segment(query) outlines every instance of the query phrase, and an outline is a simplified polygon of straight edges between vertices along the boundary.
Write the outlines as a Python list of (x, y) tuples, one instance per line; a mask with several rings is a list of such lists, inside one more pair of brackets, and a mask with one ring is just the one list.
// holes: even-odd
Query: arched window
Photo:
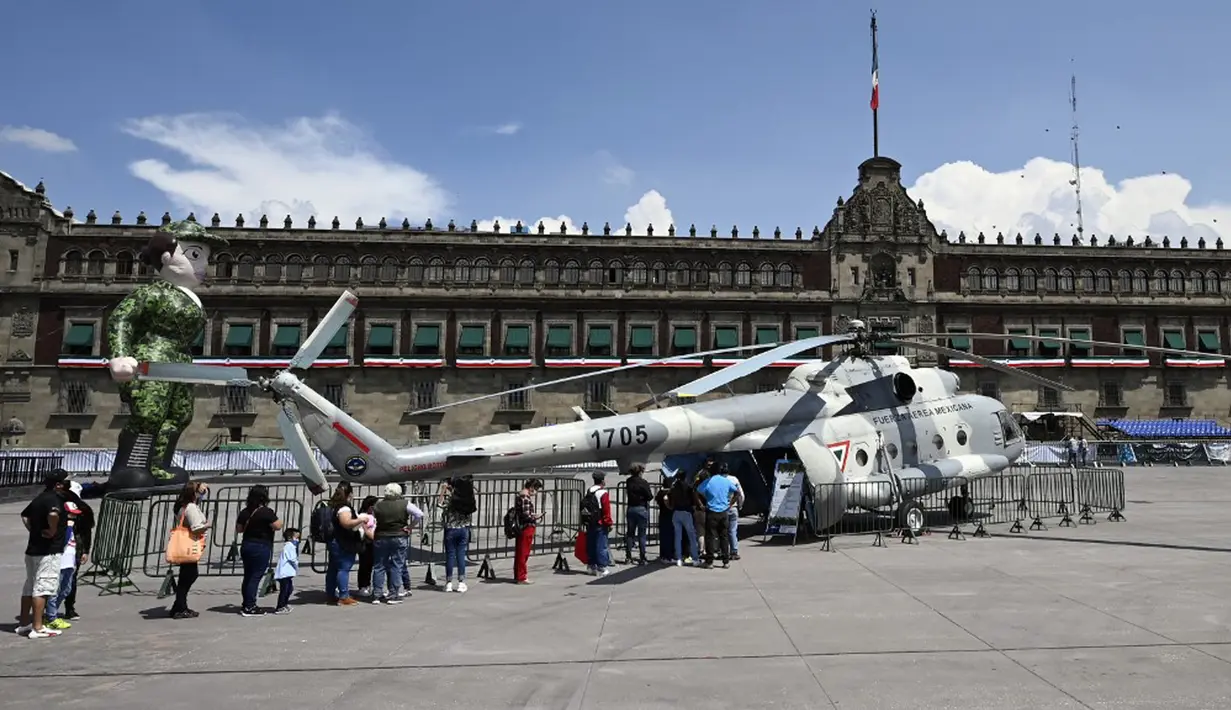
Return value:
[(648, 272), (646, 264), (640, 261), (633, 262), (630, 272), (630, 279), (633, 284), (638, 286), (643, 285), (647, 282)]
[(398, 279), (400, 270), (400, 265), (398, 261), (395, 257), (386, 257), (382, 260), (378, 276), (379, 281), (385, 283), (396, 283)]
[[(287, 283), (296, 284), (302, 281), (304, 274), (304, 260), (302, 256), (296, 255), (291, 255), (286, 258), (285, 269), (285, 278)], [(267, 265), (267, 274), (269, 273)]]
[(333, 267), (333, 281), (342, 284), (346, 284), (350, 283), (352, 276), (352, 264), (351, 259), (347, 256), (340, 256), (335, 259)]
[(675, 264), (674, 268), (675, 284), (681, 287), (688, 287), (691, 283), (691, 270), (689, 266), (686, 262), (680, 261)]
[(1166, 293), (1168, 284), (1167, 280), (1167, 276), (1165, 272), (1161, 270), (1156, 270), (1153, 274), (1150, 285), (1150, 292), (1154, 294), (1159, 294)]
[(363, 283), (371, 283), (377, 281), (379, 270), (379, 261), (375, 256), (367, 255), (361, 258), (360, 267), (360, 281)]
[(1170, 275), (1168, 287), (1169, 291), (1176, 294), (1181, 294), (1185, 292), (1185, 285), (1184, 276), (1182, 272), (1178, 270), (1173, 270)]
[(1059, 287), (1062, 292), (1070, 292), (1074, 291), (1075, 285), (1074, 273), (1071, 269), (1065, 268), (1060, 272), (1060, 282)]
[(550, 259), (545, 262), (543, 269), (544, 279), (545, 284), (553, 285), (558, 284), (560, 279), (560, 267), (558, 262), (554, 259)]
[(1133, 284), (1132, 289), (1134, 293), (1142, 294), (1146, 294), (1150, 292), (1150, 286), (1148, 276), (1146, 271), (1139, 269), (1134, 271), (1133, 278)]
[(1083, 269), (1080, 273), (1080, 286), (1082, 291), (1087, 293), (1094, 292), (1096, 288), (1094, 271), (1087, 269)]
[(790, 288), (794, 286), (794, 270), (792, 265), (788, 264), (780, 264), (777, 269), (775, 285), (780, 288)]
[(603, 275), (603, 282), (606, 286), (615, 287), (619, 287), (623, 285), (627, 277), (625, 264), (620, 260), (613, 260), (607, 264), (606, 271)]
[(1120, 292), (1125, 293), (1130, 293), (1133, 289), (1133, 278), (1131, 272), (1127, 270), (1120, 270), (1117, 275), (1117, 287)]
[(239, 257), (236, 273), (237, 280), (252, 282), (255, 278), (255, 270), (256, 260), (252, 255), (244, 254)]
[(996, 269), (992, 268), (987, 268), (983, 270), (982, 279), (982, 288), (986, 291), (999, 291), (999, 275)]
[(650, 273), (650, 282), (653, 287), (664, 287), (667, 283), (667, 270), (665, 264), (661, 262), (655, 262), (651, 268)]
[(718, 284), (720, 287), (729, 288), (734, 285), (734, 268), (729, 264), (724, 262), (719, 264), (717, 273), (718, 275)]
[(425, 280), (430, 284), (439, 284), (443, 283), (445, 276), (445, 263), (443, 259), (439, 257), (432, 257), (429, 262), (425, 272)]
[(759, 277), (757, 285), (764, 288), (768, 288), (772, 287), (774, 283), (775, 269), (773, 265), (769, 263), (763, 263), (759, 268)]
[(1019, 273), (1017, 269), (1010, 268), (1006, 271), (1004, 289), (1013, 293), (1019, 291), (1021, 286)]
[(281, 280), (283, 273), (283, 268), (282, 257), (279, 255), (270, 255), (263, 258), (263, 280), (267, 282), (277, 283)]
[(101, 277), (105, 272), (106, 256), (104, 252), (100, 250), (92, 250), (87, 257), (87, 275)]
[(692, 265), (693, 275), (692, 280), (695, 285), (700, 286), (707, 286), (710, 280), (710, 269), (707, 263), (697, 262)]
[(67, 252), (64, 256), (64, 274), (70, 276), (82, 276), (84, 269), (84, 260), (81, 252), (74, 250)]
[(1025, 268), (1022, 273), (1021, 291), (1029, 293), (1035, 293), (1038, 289), (1038, 284), (1037, 275), (1034, 269), (1030, 268)]
[(215, 277), (221, 280), (229, 280), (234, 278), (234, 264), (232, 256), (226, 253), (217, 255), (215, 263)]
[(751, 286), (751, 266), (746, 263), (741, 263), (737, 266), (736, 273), (736, 288), (747, 288)]
[(1219, 294), (1221, 291), (1221, 280), (1218, 273), (1211, 270), (1206, 273), (1205, 282), (1205, 292), (1208, 294)]
[(465, 285), (471, 283), (472, 279), (471, 268), (469, 261), (465, 259), (458, 259), (454, 261), (453, 276), (454, 283)]
[(982, 288), (982, 275), (981, 270), (977, 267), (970, 267), (967, 272), (965, 283), (965, 288), (970, 291), (976, 291)]
[(409, 262), (407, 268), (406, 280), (409, 285), (420, 285), (425, 282), (426, 272), (424, 264), (418, 257), (414, 257)]
[(489, 260), (485, 258), (480, 258), (475, 261), (472, 273), (472, 280), (477, 285), (487, 285), (491, 283), (492, 279), (492, 271)]
[(1204, 276), (1200, 271), (1191, 271), (1188, 276), (1187, 291), (1192, 294), (1201, 294), (1205, 291)]
[(517, 283), (524, 285), (532, 285), (536, 283), (536, 267), (533, 261), (529, 259), (522, 259), (519, 263), (517, 275)]
[(508, 284), (515, 283), (516, 277), (516, 264), (514, 260), (510, 258), (506, 258), (501, 260), (499, 268), (499, 279), (501, 283)]
[(116, 277), (123, 279), (132, 278), (135, 271), (134, 267), (135, 261), (134, 256), (131, 252), (121, 251), (116, 256)]
[(1110, 293), (1112, 290), (1112, 276), (1110, 271), (1106, 269), (1101, 269), (1097, 275), (1095, 287), (1097, 291), (1101, 293)]
[(1050, 292), (1054, 292), (1058, 290), (1059, 285), (1057, 271), (1051, 268), (1044, 269), (1043, 288), (1044, 290)]
[(575, 285), (579, 283), (581, 270), (580, 265), (576, 260), (569, 260), (564, 265), (562, 273), (562, 280), (565, 285)]
[(323, 255), (319, 255), (313, 258), (312, 267), (312, 281), (321, 284), (327, 283), (330, 275), (331, 265), (329, 258)]
[(606, 270), (602, 261), (596, 259), (590, 261), (584, 274), (584, 279), (586, 283), (595, 286), (601, 286), (604, 282), (604, 276)]

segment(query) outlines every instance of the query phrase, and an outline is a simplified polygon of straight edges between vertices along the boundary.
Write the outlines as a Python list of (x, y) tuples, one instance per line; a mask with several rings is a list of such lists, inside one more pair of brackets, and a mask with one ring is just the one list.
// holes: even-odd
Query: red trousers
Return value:
[(530, 556), (535, 536), (536, 527), (531, 526), (521, 530), (516, 540), (515, 547), (514, 576), (516, 582), (527, 581), (528, 571), (528, 560)]

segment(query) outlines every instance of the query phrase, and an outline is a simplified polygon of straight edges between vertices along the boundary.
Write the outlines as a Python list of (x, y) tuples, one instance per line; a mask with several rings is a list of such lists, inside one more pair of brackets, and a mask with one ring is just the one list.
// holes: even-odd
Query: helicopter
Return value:
[[(961, 392), (959, 376), (944, 369), (915, 367), (903, 356), (875, 354), (878, 345), (909, 347), (959, 358), (1061, 391), (1074, 388), (967, 352), (927, 342), (952, 337), (942, 333), (886, 333), (869, 330), (862, 320), (850, 321), (847, 332), (779, 343), (740, 346), (628, 364), (425, 408), (412, 414), (433, 412), (509, 394), (676, 360), (750, 350), (762, 351), (641, 403), (637, 411), (593, 419), (575, 407), (579, 421), (398, 449), (320, 395), (292, 370), (308, 370), (356, 308), (359, 298), (346, 290), (305, 341), (286, 368), (270, 377), (250, 381), (244, 368), (180, 363), (140, 363), (137, 378), (205, 385), (251, 386), (271, 395), (279, 406), (278, 427), (305, 481), (315, 496), (329, 490), (327, 480), (310, 447), (313, 443), (344, 479), (357, 483), (411, 482), (530, 468), (616, 461), (622, 470), (681, 454), (739, 452), (775, 448), (792, 449), (804, 468), (820, 531), (837, 523), (847, 509), (894, 509), (900, 525), (916, 533), (924, 527), (924, 513), (917, 498), (954, 488), (947, 507), (957, 517), (974, 513), (966, 483), (1002, 472), (1020, 459), (1027, 441), (1008, 408), (997, 399)], [(702, 400), (697, 398), (792, 356), (826, 346), (847, 346), (834, 359), (800, 363), (774, 391)], [(975, 333), (962, 336), (977, 339), (1006, 339), (1004, 334)], [(1143, 349), (1177, 354), (1197, 354), (1151, 346)], [(1053, 340), (1057, 338), (1013, 335), (1016, 339)], [(1115, 343), (1089, 342), (1096, 346), (1124, 347)]]

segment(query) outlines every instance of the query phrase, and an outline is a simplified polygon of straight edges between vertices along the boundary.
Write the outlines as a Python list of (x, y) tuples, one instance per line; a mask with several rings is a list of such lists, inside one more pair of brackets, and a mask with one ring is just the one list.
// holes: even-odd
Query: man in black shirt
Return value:
[(631, 564), (634, 539), (639, 543), (639, 554), (638, 565), (647, 564), (646, 550), (649, 521), (649, 506), (655, 496), (649, 484), (644, 477), (644, 465), (636, 464), (630, 470), (626, 486), (626, 533), (625, 538), (626, 564)]
[(45, 476), (45, 489), (21, 513), (22, 522), (30, 533), (25, 551), (26, 579), (23, 589), (18, 634), (33, 639), (46, 638), (59, 635), (61, 631), (45, 628), (42, 622), (47, 600), (58, 593), (61, 557), (66, 544), (65, 514), (63, 510), (65, 492), (68, 488), (68, 474), (62, 469), (55, 469)]

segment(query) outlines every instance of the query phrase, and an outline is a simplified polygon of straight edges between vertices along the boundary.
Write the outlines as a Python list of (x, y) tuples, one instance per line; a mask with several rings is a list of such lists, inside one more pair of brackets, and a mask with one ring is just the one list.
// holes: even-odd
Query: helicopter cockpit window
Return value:
[(997, 412), (997, 416), (1000, 424), (1002, 435), (1006, 444), (1021, 439), (1023, 435), (1021, 430), (1012, 416), (1008, 411), (1002, 410)]

